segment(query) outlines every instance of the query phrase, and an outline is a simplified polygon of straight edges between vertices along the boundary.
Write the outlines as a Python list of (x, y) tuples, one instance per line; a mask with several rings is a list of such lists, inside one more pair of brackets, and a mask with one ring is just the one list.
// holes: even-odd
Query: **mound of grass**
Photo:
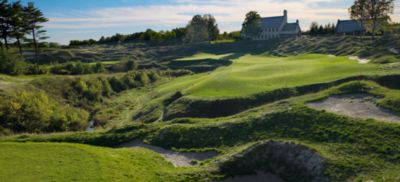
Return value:
[(1, 126), (15, 132), (46, 132), (69, 131), (80, 131), (87, 127), (88, 113), (83, 110), (64, 105), (58, 101), (53, 99), (43, 92), (29, 92), (23, 91), (4, 98), (0, 103), (1, 104), (0, 111), (0, 126)]
[[(398, 90), (393, 90), (380, 86), (372, 81), (353, 81), (316, 93), (292, 98), (263, 106), (229, 117), (213, 119), (193, 119), (189, 118), (157, 123), (131, 126), (107, 132), (90, 134), (78, 134), (43, 136), (12, 137), (7, 141), (56, 141), (86, 143), (111, 146), (115, 144), (130, 141), (136, 138), (144, 138), (154, 145), (182, 150), (199, 150), (209, 148), (214, 148), (227, 154), (220, 158), (231, 158), (230, 155), (242, 152), (238, 148), (262, 140), (294, 141), (314, 150), (323, 158), (325, 163), (324, 176), (335, 181), (340, 181), (356, 179), (361, 180), (380, 179), (384, 177), (389, 180), (399, 177), (394, 171), (400, 167), (400, 149), (397, 144), (399, 138), (400, 128), (398, 124), (384, 123), (371, 120), (354, 119), (329, 113), (322, 111), (318, 111), (302, 106), (304, 102), (323, 98), (333, 94), (360, 92), (366, 92), (382, 96), (382, 99), (391, 99), (398, 95)], [(251, 166), (250, 170), (269, 169), (261, 164), (257, 166)], [(158, 103), (167, 105), (176, 97), (171, 97)], [(222, 174), (232, 174), (223, 172)], [(240, 165), (236, 163), (232, 165)]]
[[(339, 180), (343, 180), (355, 176), (364, 172), (371, 175), (370, 171), (381, 170), (369, 162), (371, 160), (382, 165), (399, 165), (400, 155), (400, 149), (396, 143), (399, 139), (400, 127), (396, 124), (381, 123), (370, 120), (364, 121), (344, 117), (320, 111), (316, 111), (301, 107), (293, 107), (288, 111), (284, 111), (258, 116), (249, 116), (226, 121), (220, 120), (216, 123), (202, 124), (176, 124), (168, 126), (160, 130), (147, 139), (154, 144), (166, 147), (185, 148), (200, 148), (229, 146), (232, 147), (254, 141), (272, 139), (306, 141), (320, 146), (325, 153), (324, 158), (330, 158), (328, 168), (326, 173), (332, 178)], [(337, 156), (342, 156), (339, 158), (329, 156)]]
[(176, 168), (159, 155), (151, 151), (144, 149), (111, 149), (87, 146), (76, 144), (27, 143), (0, 143), (1, 150), (0, 153), (0, 163), (2, 167), (0, 170), (0, 181), (102, 181), (185, 181), (197, 177), (194, 175), (186, 175), (200, 169), (194, 169)]
[(193, 56), (188, 58), (184, 58), (176, 59), (176, 61), (188, 61), (205, 60), (207, 59), (212, 60), (220, 60), (232, 55), (232, 53), (218, 55), (207, 53), (198, 53), (194, 55)]
[(234, 60), (232, 66), (221, 68), (209, 74), (198, 75), (181, 78), (157, 88), (160, 92), (180, 90), (187, 95), (205, 98), (219, 98), (247, 96), (265, 91), (269, 91), (282, 88), (289, 88), (299, 86), (327, 82), (342, 79), (348, 77), (360, 75), (371, 75), (395, 73), (399, 70), (383, 70), (378, 65), (370, 64), (359, 64), (355, 61), (350, 60), (346, 57), (331, 57), (324, 55), (306, 55), (283, 57), (276, 57), (247, 55)]

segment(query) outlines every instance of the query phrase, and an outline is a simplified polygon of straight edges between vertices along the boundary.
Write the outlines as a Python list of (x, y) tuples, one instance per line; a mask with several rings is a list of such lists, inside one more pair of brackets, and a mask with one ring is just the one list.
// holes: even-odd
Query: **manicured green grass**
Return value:
[(121, 62), (119, 61), (99, 61), (101, 62), (97, 62), (87, 63), (90, 65), (94, 65), (98, 63), (100, 63), (106, 65), (113, 65)]
[[(395, 69), (382, 69), (380, 65), (374, 64), (360, 64), (356, 61), (350, 60), (346, 57), (330, 57), (326, 55), (319, 55), (309, 54), (305, 55), (282, 57), (275, 57), (259, 55), (246, 55), (234, 60), (231, 66), (221, 68), (211, 73), (191, 76), (181, 78), (157, 88), (157, 90), (163, 92), (182, 91), (188, 95), (202, 97), (231, 97), (246, 96), (260, 92), (273, 90), (281, 88), (287, 88), (337, 80), (352, 76), (363, 75), (377, 75), (395, 73), (399, 73), (400, 71)], [(192, 61), (204, 59), (214, 59), (225, 55), (200, 54), (190, 58), (182, 58), (182, 60), (190, 60)]]
[(214, 59), (216, 60), (221, 59), (228, 56), (232, 55), (231, 53), (227, 54), (223, 54), (219, 55), (206, 53), (198, 53), (192, 56), (193, 57), (181, 58), (182, 59), (177, 59), (177, 61), (192, 61), (199, 60), (210, 59)]
[(76, 144), (27, 143), (0, 143), (0, 181), (64, 181), (68, 182), (73, 181), (176, 181), (184, 179), (184, 175), (179, 176), (175, 175), (181, 172), (189, 172), (197, 169), (175, 168), (172, 164), (163, 159), (160, 155), (145, 149), (113, 149), (94, 147)]

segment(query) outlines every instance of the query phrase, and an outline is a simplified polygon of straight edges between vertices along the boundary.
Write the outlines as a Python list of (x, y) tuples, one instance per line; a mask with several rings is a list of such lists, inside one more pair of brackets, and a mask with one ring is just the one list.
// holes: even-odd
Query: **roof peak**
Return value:
[(281, 18), (285, 16), (272, 16), (270, 17), (261, 17), (261, 19), (274, 18)]
[(357, 20), (350, 20), (352, 19), (348, 20), (339, 20), (341, 19), (337, 20), (340, 22), (353, 21), (359, 21)]

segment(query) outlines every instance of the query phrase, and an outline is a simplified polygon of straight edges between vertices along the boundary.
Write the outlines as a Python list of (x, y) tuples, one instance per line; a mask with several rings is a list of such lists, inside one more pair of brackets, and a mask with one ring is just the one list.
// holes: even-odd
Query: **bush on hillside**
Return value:
[(30, 75), (43, 74), (47, 74), (48, 72), (47, 68), (45, 67), (34, 64), (32, 64), (25, 62), (23, 58), (19, 56), (12, 54), (7, 53), (3, 51), (0, 51), (0, 73), (11, 75), (19, 75), (26, 74)]
[(189, 75), (193, 74), (193, 72), (189, 70), (183, 69), (179, 69), (177, 70), (168, 70), (160, 71), (162, 72), (158, 75), (161, 75), (169, 77), (177, 77)]
[(45, 132), (70, 131), (79, 131), (84, 129), (87, 125), (88, 115), (85, 111), (66, 106), (49, 97), (43, 92), (36, 93), (23, 91), (24, 92), (17, 93), (9, 97), (2, 102), (2, 106), (0, 108), (0, 126), (4, 128), (9, 129), (15, 132), (32, 132), (36, 133)]
[(116, 92), (120, 92), (127, 89), (128, 88), (126, 84), (120, 79), (119, 79), (116, 77), (112, 77), (109, 81), (110, 85), (113, 91), (114, 90)]
[(24, 62), (22, 58), (19, 56), (14, 55), (3, 52), (0, 52), (0, 72), (6, 74), (13, 75), (17, 75), (24, 74), (28, 65), (28, 64)]
[(101, 63), (93, 64), (95, 65), (80, 63), (82, 62), (68, 62), (68, 63), (56, 65), (51, 68), (51, 73), (55, 74), (70, 75), (89, 74), (106, 72), (106, 70), (102, 64)]
[(119, 63), (115, 64), (112, 65), (109, 69), (110, 72), (126, 72), (130, 71), (137, 70), (138, 66), (137, 62), (132, 60), (129, 57), (127, 61), (124, 61), (124, 60)]
[(68, 100), (77, 105), (75, 106), (85, 107), (89, 103), (101, 102), (103, 99), (103, 97), (107, 97), (111, 95), (113, 92), (112, 88), (110, 84), (107, 79), (108, 78), (101, 77), (97, 77), (99, 78), (91, 79), (85, 79), (79, 78), (73, 81), (71, 84), (70, 88), (66, 90), (65, 94)]
[(94, 78), (79, 78), (75, 79), (68, 83), (63, 92), (64, 96), (69, 102), (75, 106), (85, 108), (89, 110), (93, 109), (93, 104), (101, 102), (106, 98), (110, 96), (115, 93), (119, 93), (129, 89), (144, 87), (156, 82), (166, 77), (172, 77), (176, 75), (180, 75), (191, 74), (192, 72), (183, 71), (179, 71), (175, 72), (170, 70), (163, 71), (149, 70), (144, 70), (142, 71), (134, 71), (126, 73), (122, 76), (118, 76), (108, 77), (102, 76)]
[(29, 64), (24, 74), (35, 75), (47, 74), (49, 73), (49, 69), (47, 67), (38, 65), (36, 64)]

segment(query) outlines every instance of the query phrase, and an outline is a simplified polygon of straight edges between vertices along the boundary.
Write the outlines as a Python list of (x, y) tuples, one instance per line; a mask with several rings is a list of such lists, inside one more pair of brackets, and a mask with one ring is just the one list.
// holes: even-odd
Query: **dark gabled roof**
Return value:
[(266, 17), (261, 19), (261, 24), (263, 29), (272, 28), (280, 28), (280, 27), (284, 21), (284, 16), (279, 16), (275, 17)]
[(285, 25), (282, 31), (284, 32), (289, 31), (295, 31), (299, 26), (299, 24), (297, 23), (289, 23)]
[(337, 33), (350, 33), (363, 31), (363, 27), (362, 27), (361, 23), (355, 20), (339, 20), (336, 29)]

